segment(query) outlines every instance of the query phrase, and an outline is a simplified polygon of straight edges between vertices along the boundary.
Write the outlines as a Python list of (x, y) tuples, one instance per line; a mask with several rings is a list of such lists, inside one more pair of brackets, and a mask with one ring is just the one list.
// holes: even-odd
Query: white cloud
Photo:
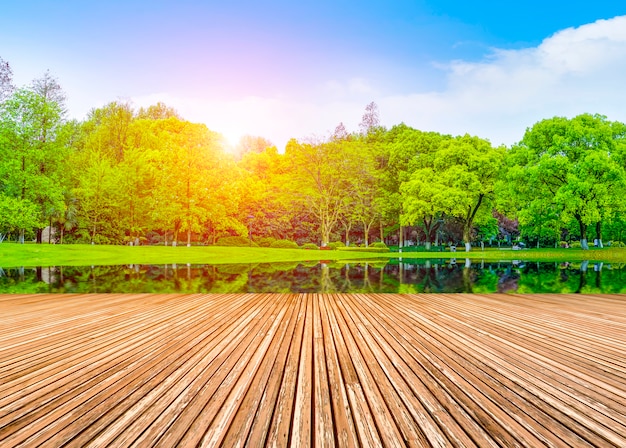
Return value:
[(326, 136), (342, 121), (349, 131), (356, 131), (366, 104), (373, 100), (379, 105), (382, 123), (388, 127), (403, 122), (418, 129), (453, 134), (468, 133), (490, 139), (495, 144), (511, 144), (520, 140), (525, 130), (539, 120), (557, 115), (570, 117), (584, 112), (605, 114), (612, 120), (626, 121), (626, 91), (623, 87), (626, 80), (626, 15), (560, 31), (547, 38), (537, 47), (518, 50), (495, 49), (481, 62), (453, 61), (443, 68), (446, 81), (444, 90), (382, 97), (370, 81), (362, 77), (357, 77), (321, 82), (319, 88), (310, 88), (309, 98), (274, 98), (251, 96), (228, 101), (197, 98), (192, 99), (166, 94), (132, 98), (137, 106), (146, 105), (161, 101), (177, 109), (187, 119), (206, 123), (209, 128), (223, 134), (232, 142), (245, 134), (258, 135), (269, 139), (282, 149), (290, 137), (303, 138), (311, 135)]
[(561, 31), (546, 39), (538, 47), (519, 50), (496, 50), (485, 60), (479, 63), (455, 61), (448, 66), (447, 88), (442, 92), (389, 97), (380, 102), (382, 116), (391, 124), (401, 121), (418, 128), (456, 134), (467, 132), (488, 138), (495, 144), (510, 144), (520, 140), (526, 128), (538, 121), (555, 115), (572, 116), (585, 112), (605, 114), (612, 120), (626, 121), (626, 91), (622, 89), (626, 76), (626, 16), (623, 16)]

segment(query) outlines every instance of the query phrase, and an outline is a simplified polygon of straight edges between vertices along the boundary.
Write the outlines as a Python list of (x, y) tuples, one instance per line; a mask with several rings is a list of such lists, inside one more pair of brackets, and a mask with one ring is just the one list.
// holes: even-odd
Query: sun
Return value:
[(243, 136), (245, 133), (240, 131), (234, 130), (226, 131), (221, 133), (223, 137), (223, 142), (224, 150), (229, 153), (235, 154)]

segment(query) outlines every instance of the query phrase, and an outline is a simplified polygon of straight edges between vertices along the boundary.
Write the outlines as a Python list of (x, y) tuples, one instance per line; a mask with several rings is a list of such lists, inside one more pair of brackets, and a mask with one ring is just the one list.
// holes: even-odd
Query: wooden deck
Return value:
[(605, 446), (626, 447), (626, 296), (544, 295), (245, 294), (201, 295), (60, 295), (0, 296), (0, 446), (285, 446)]

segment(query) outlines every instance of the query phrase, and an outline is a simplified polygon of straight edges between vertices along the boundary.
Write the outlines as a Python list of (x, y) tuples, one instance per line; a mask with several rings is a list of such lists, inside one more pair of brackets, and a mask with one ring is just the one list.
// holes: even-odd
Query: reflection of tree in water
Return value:
[(593, 268), (588, 263), (550, 263), (528, 262), (524, 264), (471, 262), (469, 267), (454, 260), (438, 259), (405, 263), (381, 264), (363, 261), (350, 263), (328, 262), (307, 266), (295, 263), (218, 265), (141, 265), (32, 268), (0, 268), (0, 292), (7, 293), (89, 293), (93, 292), (130, 293), (152, 292), (159, 293), (313, 292), (470, 292), (571, 293), (575, 292), (596, 293), (626, 293), (626, 265), (594, 263)]
[(426, 260), (423, 264), (402, 262), (397, 265), (388, 265), (384, 268), (387, 275), (393, 276), (398, 279), (400, 285), (411, 285), (412, 292), (464, 292), (463, 268), (456, 263), (456, 260), (447, 263), (443, 260)]
[(499, 277), (497, 287), (497, 292), (499, 293), (516, 292), (519, 287), (520, 274), (516, 271), (513, 270), (513, 266), (509, 264), (505, 269), (503, 273)]

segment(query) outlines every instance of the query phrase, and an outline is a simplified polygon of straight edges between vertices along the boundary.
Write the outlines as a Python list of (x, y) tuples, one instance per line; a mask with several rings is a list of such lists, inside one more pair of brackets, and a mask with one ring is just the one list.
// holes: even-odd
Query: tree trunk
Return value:
[(322, 238), (321, 247), (325, 247), (328, 246), (330, 235), (330, 229), (325, 225), (323, 225), (322, 228)]
[(578, 293), (581, 293), (583, 288), (586, 284), (586, 278), (589, 260), (586, 260), (581, 262), (580, 275), (579, 285), (577, 290), (574, 292)]
[(42, 239), (43, 229), (39, 228), (37, 228), (36, 231), (36, 242), (37, 244), (41, 244), (42, 243)]
[(587, 226), (582, 220), (582, 218), (578, 217), (577, 218), (577, 219), (579, 223), (581, 248), (584, 250), (588, 250), (589, 248), (587, 238)]
[(372, 221), (371, 223), (367, 224), (363, 221), (362, 221), (364, 228), (365, 247), (369, 247), (369, 233), (372, 225)]
[(601, 221), (598, 221), (596, 224), (596, 238), (598, 247), (603, 248), (602, 237)]
[(191, 231), (189, 228), (187, 231), (187, 247), (190, 247), (191, 245)]
[(384, 243), (384, 238), (383, 225), (382, 221), (379, 221), (380, 239), (380, 241)]
[(470, 223), (470, 226), (464, 226), (463, 233), (463, 238), (465, 246), (465, 251), (467, 252), (471, 251), (470, 233), (471, 225)]
[(404, 227), (401, 225), (400, 224), (399, 231), (399, 246), (400, 252), (401, 252), (404, 245)]
[(462, 271), (462, 275), (464, 288), (464, 292), (467, 293), (472, 293), (471, 269), (470, 271), (471, 262), (470, 259), (466, 259), (465, 265)]

